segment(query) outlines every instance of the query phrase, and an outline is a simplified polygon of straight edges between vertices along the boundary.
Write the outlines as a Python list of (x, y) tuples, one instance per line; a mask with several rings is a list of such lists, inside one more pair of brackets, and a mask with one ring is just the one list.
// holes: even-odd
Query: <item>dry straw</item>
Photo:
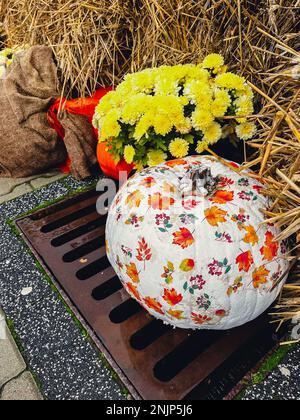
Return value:
[(208, 52), (221, 52), (232, 70), (244, 75), (256, 92), (256, 118), (259, 129), (257, 139), (250, 143), (256, 153), (252, 156), (246, 156), (245, 168), (254, 168), (266, 182), (266, 193), (275, 199), (274, 207), (266, 214), (269, 222), (277, 224), (283, 229), (279, 239), (292, 238), (294, 243), (293, 260), (294, 267), (290, 284), (285, 286), (283, 296), (278, 308), (284, 321), (300, 314), (300, 125), (300, 38), (299, 34), (300, 0), (99, 0), (1, 0), (0, 21), (4, 23), (8, 46), (23, 44), (46, 44), (52, 47), (62, 72), (62, 82), (64, 94), (69, 96), (75, 92), (81, 95), (89, 94), (99, 86), (118, 83), (125, 73), (161, 64), (198, 63)]
[[(267, 81), (269, 71), (283, 72), (287, 70), (290, 54), (276, 47), (278, 39), (292, 51), (297, 48), (296, 26), (299, 19), (299, 1), (295, 0), (268, 1), (264, 0), (133, 0), (1, 0), (0, 21), (3, 20), (7, 34), (7, 42), (9, 46), (24, 44), (46, 44), (52, 47), (63, 74), (66, 89), (64, 93), (70, 93), (75, 88), (81, 95), (91, 93), (98, 85), (117, 84), (126, 72), (160, 64), (198, 63), (206, 53), (214, 51), (223, 52), (233, 71), (239, 70), (267, 93), (273, 81)], [(268, 38), (264, 32), (273, 35), (276, 39)], [(281, 54), (280, 64), (277, 54)]]

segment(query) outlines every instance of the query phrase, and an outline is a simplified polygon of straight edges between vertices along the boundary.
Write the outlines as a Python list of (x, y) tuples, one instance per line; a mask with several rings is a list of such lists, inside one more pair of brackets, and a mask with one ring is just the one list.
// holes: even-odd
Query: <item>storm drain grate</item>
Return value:
[(222, 399), (228, 397), (243, 379), (276, 344), (274, 331), (265, 316), (245, 326), (227, 332), (207, 331), (188, 332), (181, 330), (175, 330), (154, 319), (132, 299), (127, 295), (106, 256), (105, 243), (105, 229), (106, 217), (98, 215), (96, 211), (96, 201), (99, 195), (93, 190), (39, 211), (16, 222), (18, 226), (42, 263), (53, 275), (56, 281), (68, 296), (88, 325), (111, 356), (115, 366), (122, 370), (128, 386), (136, 391), (136, 397), (148, 400), (163, 400)]

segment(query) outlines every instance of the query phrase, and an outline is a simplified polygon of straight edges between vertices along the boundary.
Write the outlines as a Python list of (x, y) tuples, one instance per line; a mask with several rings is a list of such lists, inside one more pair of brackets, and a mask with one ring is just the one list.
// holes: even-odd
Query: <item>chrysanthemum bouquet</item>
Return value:
[(97, 106), (94, 118), (94, 126), (99, 129), (99, 142), (107, 142), (108, 149), (117, 164), (123, 157), (128, 164), (134, 163), (136, 169), (161, 163), (169, 157), (181, 158), (193, 153), (202, 153), (206, 148), (224, 138), (235, 133), (238, 138), (246, 140), (251, 138), (255, 133), (255, 125), (246, 119), (253, 113), (253, 92), (247, 84), (245, 79), (227, 71), (223, 57), (217, 54), (211, 54), (199, 65), (186, 65), (166, 66), (145, 70), (141, 72), (127, 75), (122, 83), (113, 91), (107, 94)]

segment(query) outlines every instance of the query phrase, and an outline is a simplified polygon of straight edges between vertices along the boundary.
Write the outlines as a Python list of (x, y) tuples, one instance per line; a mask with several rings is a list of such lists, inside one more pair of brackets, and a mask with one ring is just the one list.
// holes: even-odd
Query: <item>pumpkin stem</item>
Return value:
[(182, 178), (180, 185), (180, 190), (185, 193), (190, 192), (194, 195), (198, 195), (205, 196), (212, 195), (216, 191), (220, 178), (219, 176), (215, 177), (212, 174), (210, 168), (194, 168), (189, 170), (184, 178)]

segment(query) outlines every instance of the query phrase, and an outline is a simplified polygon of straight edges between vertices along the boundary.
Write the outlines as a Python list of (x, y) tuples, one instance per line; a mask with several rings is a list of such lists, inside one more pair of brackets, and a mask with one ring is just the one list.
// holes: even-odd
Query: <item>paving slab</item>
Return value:
[(14, 189), (18, 186), (29, 183), (32, 179), (36, 178), (36, 176), (30, 176), (32, 177), (22, 178), (0, 178), (0, 196), (4, 196), (9, 194), (13, 192)]
[(32, 189), (37, 189), (45, 186), (48, 185), (48, 184), (59, 180), (65, 178), (66, 175), (62, 174), (64, 173), (56, 172), (52, 172), (54, 173), (45, 174), (42, 176), (34, 179), (30, 181), (30, 185), (34, 188)]
[(29, 183), (24, 183), (26, 184), (19, 185), (12, 189), (12, 191), (8, 193), (1, 196), (0, 197), (0, 204), (5, 202), (8, 201), (13, 200), (13, 199), (32, 191), (33, 189)]
[(24, 401), (31, 400), (29, 401), (35, 400), (39, 401), (43, 399), (37, 387), (33, 377), (30, 372), (25, 372), (17, 378), (11, 381), (3, 388), (1, 396), (1, 401), (10, 401), (15, 400)]
[(5, 340), (7, 337), (6, 322), (5, 317), (3, 312), (0, 307), (0, 340)]
[(19, 351), (9, 330), (5, 324), (3, 327), (4, 321), (3, 323), (4, 315), (2, 311), (0, 314), (0, 321), (2, 325), (1, 333), (0, 338), (0, 388), (9, 381), (17, 376), (26, 369), (26, 365)]
[(32, 191), (33, 190), (42, 187), (66, 177), (66, 175), (57, 170), (53, 170), (41, 175), (35, 175), (30, 177), (24, 178), (0, 178), (0, 204), (18, 197)]

